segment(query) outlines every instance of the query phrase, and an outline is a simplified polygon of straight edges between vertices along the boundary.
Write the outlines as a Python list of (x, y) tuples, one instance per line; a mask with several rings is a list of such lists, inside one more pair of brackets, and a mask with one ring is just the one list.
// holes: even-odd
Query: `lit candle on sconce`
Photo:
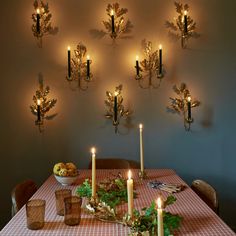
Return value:
[(140, 170), (142, 174), (144, 171), (144, 164), (143, 149), (143, 133), (142, 135), (143, 129), (143, 124), (139, 124), (140, 136)]
[(131, 174), (131, 170), (129, 170), (128, 173), (127, 187), (128, 203), (128, 213), (132, 218), (133, 214), (133, 179), (131, 178), (132, 172)]
[(35, 11), (37, 12), (36, 17), (36, 30), (39, 35), (40, 33), (40, 9), (39, 8)]
[(191, 119), (191, 97), (189, 96), (187, 97), (187, 101), (188, 115), (188, 121), (192, 120)]
[(185, 9), (184, 14), (184, 33), (187, 34), (188, 32), (188, 23), (187, 16), (187, 12)]
[(71, 55), (70, 46), (68, 46), (68, 79), (72, 78), (71, 77)]
[(159, 74), (162, 74), (162, 46), (160, 43), (159, 48)]
[(139, 65), (139, 57), (137, 54), (136, 59), (136, 73), (138, 77), (139, 75), (140, 70)]
[(158, 234), (156, 235), (160, 236), (164, 236), (164, 232), (163, 221), (163, 214), (162, 205), (162, 201), (160, 197), (158, 197), (157, 202), (157, 214), (158, 230)]
[(37, 121), (41, 121), (41, 100), (39, 99), (37, 99)]
[(114, 121), (113, 119), (114, 124), (117, 124), (117, 115), (118, 111), (117, 98), (118, 92), (115, 92), (114, 95)]
[(92, 158), (92, 197), (95, 198), (96, 196), (96, 150), (93, 146), (93, 148), (91, 148)]
[(114, 11), (112, 8), (111, 13), (111, 19), (112, 29), (112, 33), (115, 33), (115, 22), (114, 15)]
[(91, 79), (90, 78), (90, 57), (91, 56), (87, 55), (87, 80)]

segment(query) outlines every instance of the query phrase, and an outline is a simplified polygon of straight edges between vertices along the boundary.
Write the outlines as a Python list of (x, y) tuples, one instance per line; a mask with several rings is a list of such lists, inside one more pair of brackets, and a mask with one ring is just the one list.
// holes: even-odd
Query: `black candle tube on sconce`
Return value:
[(159, 45), (159, 73), (161, 76), (162, 72), (162, 45)]
[(41, 122), (39, 121), (41, 121), (41, 105), (40, 107), (41, 102), (39, 98), (37, 101), (37, 121)]
[(187, 15), (187, 11), (184, 11), (184, 33), (187, 34), (188, 32), (188, 24)]
[(36, 30), (39, 35), (40, 33), (40, 11), (41, 10), (37, 9), (36, 20)]
[(114, 124), (117, 124), (117, 115), (118, 111), (117, 102), (117, 93), (115, 93), (114, 98), (114, 121), (113, 119)]
[(140, 73), (139, 62), (139, 58), (140, 57), (136, 56), (136, 74), (138, 77)]
[(72, 78), (71, 77), (71, 55), (70, 46), (68, 46), (68, 79)]
[(192, 117), (191, 119), (191, 99), (190, 95), (187, 99), (188, 101), (187, 102), (188, 116), (188, 121), (191, 121)]
[(88, 54), (87, 59), (87, 80), (91, 79), (90, 78), (90, 57)]
[(115, 23), (114, 14), (114, 10), (111, 10), (111, 17), (112, 29), (112, 33), (115, 33)]

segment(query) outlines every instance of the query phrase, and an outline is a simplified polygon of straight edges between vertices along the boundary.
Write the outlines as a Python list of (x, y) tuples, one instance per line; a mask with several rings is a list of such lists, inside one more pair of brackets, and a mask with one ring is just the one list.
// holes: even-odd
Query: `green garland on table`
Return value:
[[(98, 184), (97, 189), (97, 197), (100, 201), (105, 203), (111, 207), (112, 208), (114, 208), (124, 202), (127, 202), (127, 189), (126, 180), (121, 176), (123, 175), (119, 174), (118, 175), (111, 179), (110, 178), (106, 179)], [(81, 197), (91, 198), (92, 194), (91, 184), (89, 179), (86, 179), (83, 184), (78, 187), (77, 190), (77, 194)], [(136, 198), (136, 194), (134, 191), (134, 198)]]
[[(119, 223), (130, 227), (131, 231), (131, 235), (139, 236), (144, 235), (156, 235), (157, 229), (157, 213), (156, 206), (155, 202), (152, 202), (150, 207), (143, 208), (141, 211), (134, 209), (132, 220), (128, 213), (123, 216), (119, 216), (116, 212), (116, 206), (117, 206), (124, 202), (127, 202), (127, 191), (126, 180), (119, 174), (118, 176), (112, 179), (108, 179), (99, 183), (97, 187), (97, 197), (92, 199), (91, 195), (92, 195), (91, 181), (88, 179), (85, 180), (82, 185), (78, 186), (76, 192), (80, 197), (84, 197), (88, 199), (88, 203), (86, 206), (87, 211), (93, 214), (97, 219), (102, 221)], [(178, 215), (171, 214), (170, 212), (163, 210), (164, 235), (167, 236), (171, 235), (174, 231), (180, 227), (181, 222), (183, 218)], [(174, 203), (177, 199), (171, 195), (164, 201), (163, 208)], [(137, 194), (134, 191), (135, 198)]]
[[(157, 229), (157, 212), (156, 207), (157, 209), (155, 202), (152, 202), (150, 207), (146, 208), (143, 208), (140, 213), (138, 210), (134, 210), (134, 216), (129, 226), (131, 229), (132, 234), (130, 235), (135, 235), (139, 236), (144, 235), (156, 235)], [(167, 236), (172, 235), (173, 232), (180, 227), (181, 222), (183, 218), (176, 214), (176, 215), (166, 211), (163, 211), (163, 213), (164, 235)], [(169, 205), (173, 204), (176, 200), (176, 198), (172, 195), (167, 197), (166, 201), (164, 201), (164, 208)]]

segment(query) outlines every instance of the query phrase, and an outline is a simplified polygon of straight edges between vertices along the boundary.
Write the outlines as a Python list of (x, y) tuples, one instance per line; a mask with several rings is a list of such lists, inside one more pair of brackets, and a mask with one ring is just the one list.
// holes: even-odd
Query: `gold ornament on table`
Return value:
[(177, 11), (178, 15), (176, 19), (175, 17), (173, 22), (169, 21), (166, 21), (166, 28), (170, 29), (169, 33), (172, 37), (177, 39), (181, 39), (181, 44), (182, 48), (186, 48), (187, 46), (187, 41), (191, 38), (198, 38), (200, 35), (195, 31), (196, 27), (196, 22), (193, 21), (189, 14), (189, 8), (188, 4), (183, 4), (178, 2), (174, 2), (176, 9), (176, 13)]
[(173, 87), (174, 92), (179, 96), (176, 98), (174, 98), (170, 97), (171, 103), (170, 107), (168, 107), (168, 109), (170, 112), (179, 114), (183, 115), (184, 119), (184, 126), (186, 131), (190, 131), (191, 126), (191, 122), (192, 124), (194, 120), (193, 120), (191, 112), (192, 108), (196, 107), (200, 105), (200, 101), (196, 100), (192, 100), (190, 92), (188, 89), (186, 84), (185, 83), (181, 83), (181, 84), (179, 87), (175, 85)]
[(34, 36), (37, 38), (39, 47), (42, 47), (42, 40), (43, 36), (51, 34), (53, 35), (57, 33), (58, 31), (58, 27), (52, 27), (51, 22), (52, 15), (49, 10), (49, 6), (48, 3), (45, 3), (42, 1), (35, 0), (33, 4), (35, 12), (34, 10), (34, 13), (32, 15), (33, 24), (31, 28)]
[(113, 124), (115, 127), (115, 131), (117, 134), (118, 129), (118, 126), (122, 117), (126, 117), (126, 118), (132, 113), (128, 110), (125, 110), (124, 106), (123, 105), (123, 98), (121, 94), (122, 89), (122, 85), (119, 85), (119, 86), (115, 88), (115, 92), (113, 93), (109, 91), (106, 92), (107, 98), (105, 101), (105, 104), (107, 108), (107, 112), (105, 116), (108, 119), (112, 119), (113, 123)]
[(36, 119), (35, 124), (39, 127), (39, 131), (41, 132), (43, 131), (44, 119), (50, 120), (56, 116), (56, 114), (49, 116), (45, 116), (55, 105), (57, 101), (56, 99), (48, 99), (48, 95), (50, 91), (49, 85), (48, 87), (47, 85), (45, 89), (44, 89), (42, 80), (41, 82), (40, 80), (40, 86), (33, 97), (33, 100), (34, 104), (30, 106), (31, 111), (33, 115), (37, 116), (37, 121)]
[(88, 89), (88, 83), (91, 82), (93, 75), (91, 72), (91, 68), (92, 60), (91, 60), (89, 55), (88, 55), (86, 46), (82, 43), (80, 42), (74, 51), (74, 57), (71, 58), (71, 54), (70, 47), (68, 47), (68, 74), (66, 78), (68, 82), (77, 81), (78, 81), (78, 88), (84, 91)]
[(112, 39), (116, 39), (118, 37), (122, 34), (126, 34), (130, 32), (132, 27), (133, 27), (130, 21), (130, 20), (125, 21), (124, 15), (128, 12), (128, 9), (124, 8), (120, 8), (120, 7), (119, 3), (114, 3), (112, 4), (108, 4), (106, 10), (107, 14), (109, 18), (107, 21), (104, 21), (102, 22), (106, 29), (108, 34), (110, 34), (110, 35)]
[(136, 74), (135, 79), (139, 82), (139, 86), (142, 88), (159, 88), (162, 80), (164, 76), (164, 70), (162, 60), (162, 45), (159, 45), (159, 50), (155, 50), (153, 49), (153, 45), (151, 41), (146, 41), (146, 39), (143, 39), (141, 43), (144, 59), (139, 62), (139, 58), (140, 57), (136, 56), (136, 66), (135, 64)]

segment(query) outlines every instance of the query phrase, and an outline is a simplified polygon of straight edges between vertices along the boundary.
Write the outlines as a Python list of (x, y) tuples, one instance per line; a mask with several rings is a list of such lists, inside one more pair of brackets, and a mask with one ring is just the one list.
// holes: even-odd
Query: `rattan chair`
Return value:
[[(96, 168), (99, 169), (129, 169), (130, 167), (129, 161), (122, 159), (109, 158), (107, 159), (96, 159)], [(90, 162), (89, 165), (89, 169), (93, 168), (92, 167), (92, 162)]]
[(26, 204), (27, 202), (37, 190), (37, 187), (34, 181), (30, 180), (27, 180), (23, 182), (16, 185), (13, 189), (11, 193), (12, 205), (12, 216), (13, 216), (20, 210), (22, 206)]
[(194, 191), (216, 214), (219, 214), (219, 202), (216, 190), (208, 183), (202, 180), (194, 180), (191, 185), (191, 187)]

